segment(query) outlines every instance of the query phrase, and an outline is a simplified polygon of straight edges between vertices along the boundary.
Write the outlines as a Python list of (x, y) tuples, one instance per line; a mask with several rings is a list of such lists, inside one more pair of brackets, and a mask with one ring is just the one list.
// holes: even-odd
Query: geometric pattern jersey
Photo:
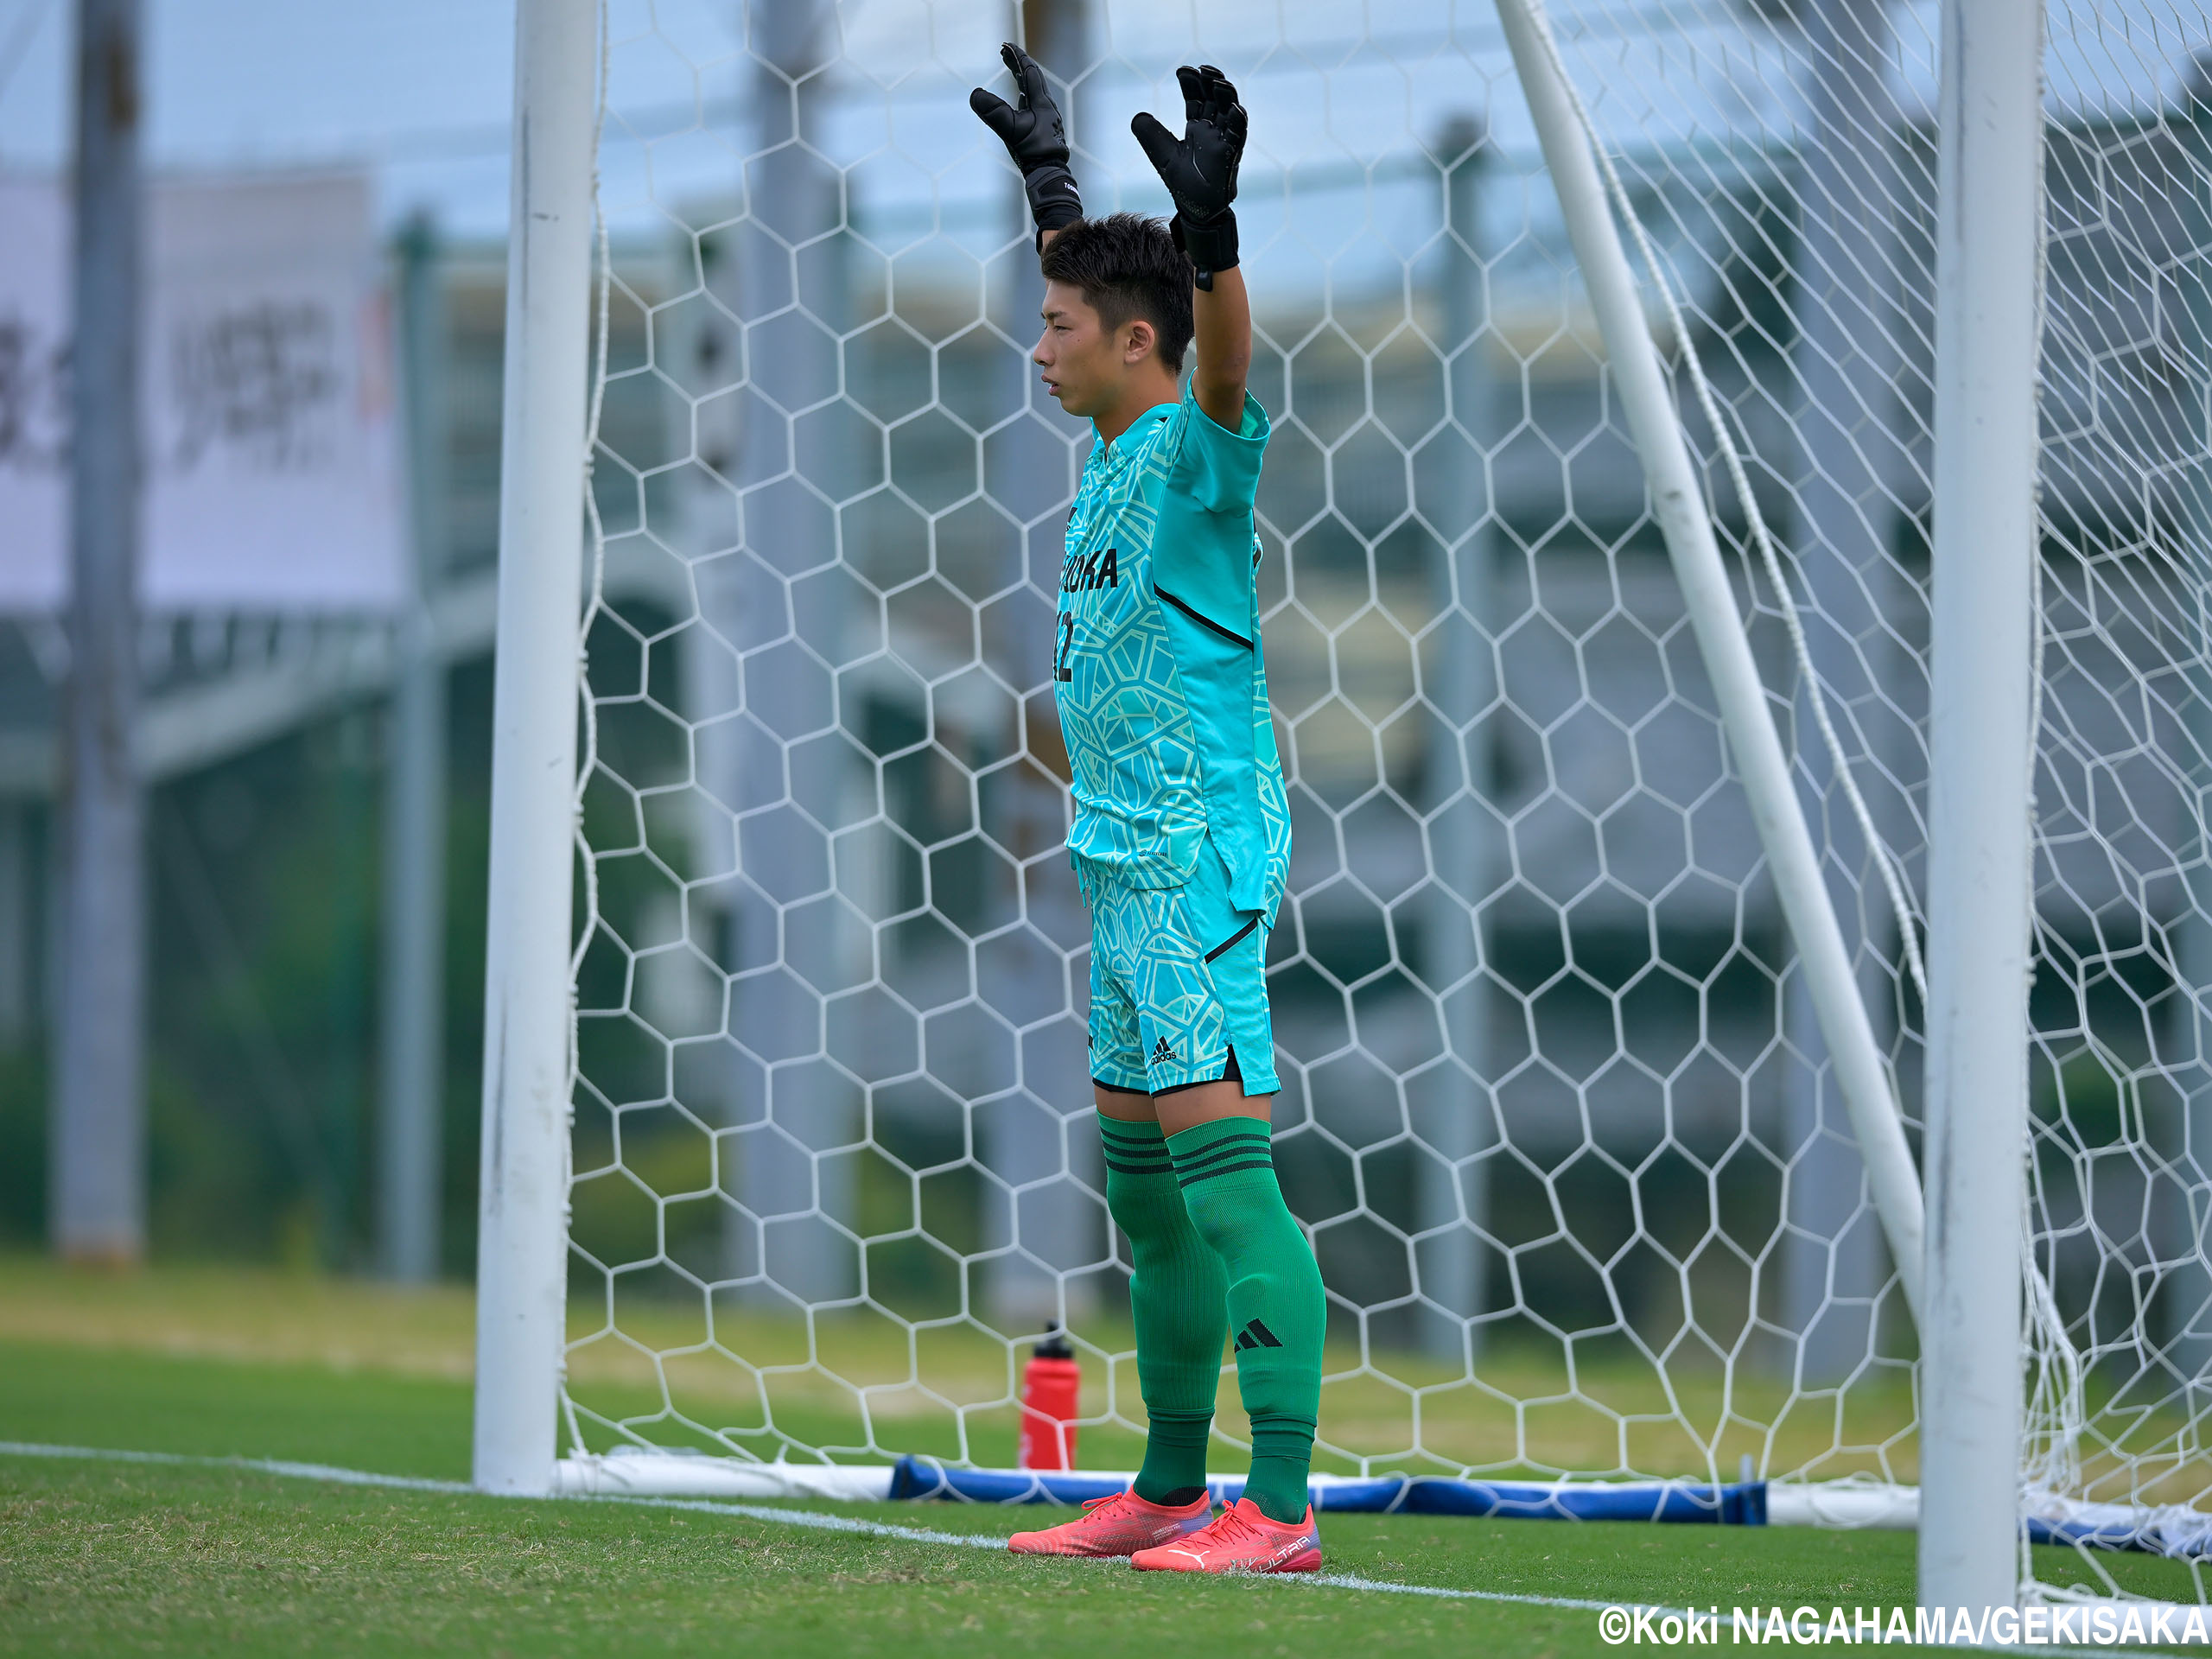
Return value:
[(1092, 878), (1109, 875), (1128, 887), (1168, 887), (1188, 880), (1209, 838), (1227, 869), (1235, 907), (1274, 918), (1289, 861), (1289, 815), (1268, 707), (1255, 575), (1261, 552), (1251, 512), (1270, 423), (1249, 394), (1235, 434), (1207, 416), (1187, 390), (1180, 402), (1149, 409), (1114, 444), (1094, 444), (1068, 524), (1052, 668), (1077, 807), (1069, 841), (1071, 859), (1088, 895)]

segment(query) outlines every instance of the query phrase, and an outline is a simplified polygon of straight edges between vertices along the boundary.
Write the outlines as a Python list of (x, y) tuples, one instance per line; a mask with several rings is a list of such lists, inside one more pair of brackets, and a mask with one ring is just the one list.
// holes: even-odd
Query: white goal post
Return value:
[(1922, 1472), (1917, 1586), (1922, 1605), (1979, 1611), (2017, 1602), (2022, 1574), (2018, 1515), (2023, 1459), (2022, 1328), (2028, 1153), (2030, 917), (2036, 899), (2029, 822), (2035, 783), (2037, 348), (2041, 332), (2042, 0), (1945, 0), (1942, 22), (1934, 392), (1926, 1180), (1930, 1216), (1922, 1345)]
[(484, 1491), (535, 1495), (551, 1491), (566, 1287), (566, 1215), (573, 1051), (570, 882), (576, 837), (576, 683), (578, 604), (583, 584), (587, 405), (601, 29), (599, 0), (522, 0), (518, 8), (501, 485), (489, 880), (473, 1479)]
[[(1146, 0), (683, 7), (633, 0), (525, 0), (518, 6), (480, 1249), (476, 1483), (488, 1491), (877, 1493), (901, 1457), (932, 1481), (1012, 1464), (1022, 1353), (1051, 1320), (1083, 1363), (1079, 1464), (1111, 1474), (1142, 1445), (1122, 1247), (1105, 1213), (1082, 1056), (1088, 928), (1070, 881), (1043, 628), (1084, 433), (1037, 396), (1026, 365), (1038, 281), (1015, 189), (963, 106), (1007, 37), (1026, 41), (1065, 99), (1087, 204), (1161, 211), (1126, 121), (1171, 105), (1176, 61), (1220, 61), (1253, 114), (1239, 212), (1256, 324), (1254, 387), (1274, 420), (1260, 500), (1262, 625), (1297, 848), (1268, 972), (1281, 1052), (1276, 1158), (1331, 1299), (1318, 1472), (1336, 1503), (1422, 1476), (1453, 1503), (1568, 1514), (1607, 1492), (1694, 1517), (1921, 1525), (1922, 1602), (1975, 1608), (2048, 1597), (2029, 1545), (2068, 1545), (2104, 1594), (2126, 1593), (2107, 1545), (2201, 1558), (2212, 1542), (2211, 1019), (2212, 554), (2212, 15), (2196, 0), (1508, 0), (1476, 23), (1418, 0), (1377, 21)], [(1242, 1467), (1233, 1373), (1224, 1375), (1216, 1468)]]

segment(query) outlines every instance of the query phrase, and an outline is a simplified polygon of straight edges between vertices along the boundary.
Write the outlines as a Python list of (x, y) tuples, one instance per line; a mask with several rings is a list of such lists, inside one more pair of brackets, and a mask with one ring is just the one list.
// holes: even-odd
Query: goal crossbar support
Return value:
[(1649, 493), (1715, 695), (1729, 742), (1867, 1173), (1872, 1198), (1916, 1325), (1923, 1316), (1923, 1206), (1921, 1187), (1893, 1091), (1820, 869), (1819, 860), (1742, 622), (1667, 378), (1586, 132), (1560, 73), (1541, 0), (1498, 0), (1499, 16), (1605, 347), (1608, 365), (1647, 480)]
[(473, 1472), (475, 1485), (490, 1492), (541, 1495), (552, 1491), (563, 1335), (572, 1025), (570, 964), (588, 357), (600, 0), (520, 0), (518, 9), (505, 361), (491, 815)]
[(2022, 1245), (2026, 1185), (2035, 601), (2042, 35), (2041, 0), (1944, 0), (1941, 48), (1936, 236), (1930, 728), (1929, 1012), (1926, 1066), (1929, 1320), (1923, 1327), (1919, 1595), (1923, 1605), (1970, 1609), (2013, 1605), (2020, 1580), (2018, 1503), (2023, 1425)]

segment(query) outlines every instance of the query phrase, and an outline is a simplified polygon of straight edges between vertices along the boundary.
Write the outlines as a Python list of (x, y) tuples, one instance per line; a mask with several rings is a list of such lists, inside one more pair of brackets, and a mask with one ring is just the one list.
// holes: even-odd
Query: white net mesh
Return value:
[[(1025, 365), (1039, 287), (1015, 179), (963, 105), (1018, 30), (1064, 92), (1091, 209), (1166, 210), (1128, 129), (1137, 107), (1173, 108), (1173, 67), (1203, 58), (1236, 78), (1253, 115), (1240, 210), (1258, 359), (1252, 381), (1276, 423), (1260, 493), (1265, 644), (1294, 815), (1295, 861), (1268, 968), (1283, 1080), (1276, 1156), (1329, 1289), (1319, 1469), (1732, 1480), (1915, 1478), (1913, 1336), (1519, 92), (1489, 8), (1033, 3), (998, 15), (944, 4), (755, 7), (742, 17), (620, 0), (612, 7), (601, 200), (610, 227), (595, 485), (602, 533), (588, 639), (569, 1398), (576, 1449), (1013, 1461), (1019, 1344), (1063, 1321), (1085, 1363), (1083, 1463), (1135, 1465), (1141, 1430), (1122, 1266), (1102, 1197), (1082, 1039), (1089, 927), (1066, 869), (1064, 763), (1046, 677), (1060, 535), (1088, 429), (1055, 410)], [(2206, 658), (2208, 35), (2197, 2), (2053, 0), (2033, 1211), (2045, 1299), (2031, 1473), (2037, 1492), (2128, 1503), (2202, 1502), (2198, 1376), (2211, 1358)], [(1924, 874), (1934, 9), (1878, 0), (1561, 0), (1552, 13), (1565, 63), (1677, 294), (1683, 328), (1771, 534), (1805, 643), (1801, 659), (1724, 446), (1678, 372), (1693, 448), (1713, 461), (1713, 511), (1739, 569), (1747, 622), (1909, 1121), (1920, 1077), (1910, 909)], [(1221, 1463), (1243, 1426), (1224, 1372)]]
[(2055, 20), (2048, 73), (2046, 318), (2043, 353), (2043, 658), (2037, 817), (2031, 1243), (2058, 1337), (2039, 1340), (2028, 1473), (2031, 1491), (2150, 1509), (2169, 1544), (2201, 1556), (2212, 1478), (2204, 1433), (2211, 1323), (2212, 1134), (2205, 998), (2212, 982), (2204, 788), (2212, 780), (2206, 624), (2212, 571), (2208, 257), (2212, 257), (2212, 33), (2201, 7), (2080, 8)]

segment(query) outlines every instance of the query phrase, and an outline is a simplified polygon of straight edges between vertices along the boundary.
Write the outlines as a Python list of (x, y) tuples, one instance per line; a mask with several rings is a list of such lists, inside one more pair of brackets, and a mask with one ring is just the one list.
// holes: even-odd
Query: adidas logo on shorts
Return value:
[(1150, 1065), (1156, 1065), (1178, 1063), (1179, 1057), (1163, 1037), (1157, 1039), (1150, 1058)]

